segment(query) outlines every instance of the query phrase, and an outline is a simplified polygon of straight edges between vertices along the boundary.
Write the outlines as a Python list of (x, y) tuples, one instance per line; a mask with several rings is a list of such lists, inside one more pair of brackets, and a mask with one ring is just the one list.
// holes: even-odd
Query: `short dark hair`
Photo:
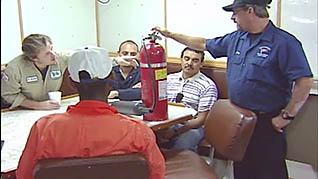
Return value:
[(199, 54), (201, 54), (201, 62), (205, 61), (204, 60), (205, 53), (203, 52), (205, 51), (201, 51), (197, 50), (187, 47), (186, 48), (185, 47), (181, 53), (181, 58), (185, 57), (184, 56), (185, 51), (190, 50), (188, 51), (193, 51)]
[[(77, 73), (79, 73), (79, 79), (82, 80), (92, 80), (88, 83), (84, 83), (72, 81), (74, 83), (81, 98), (86, 99), (96, 99), (96, 95), (97, 96), (104, 94), (108, 96), (107, 92), (108, 93), (112, 90), (112, 86), (108, 85), (104, 81), (104, 79), (113, 78), (111, 73), (106, 77), (103, 79), (96, 79), (98, 78), (91, 79), (90, 75), (87, 71), (83, 70)], [(91, 92), (94, 91), (94, 93)]]
[(139, 47), (138, 47), (137, 43), (132, 40), (126, 40), (122, 42), (119, 47), (118, 52), (119, 53), (120, 52), (123, 45), (127, 43), (131, 43), (135, 45), (137, 47), (137, 51), (139, 51)]
[(260, 18), (269, 18), (269, 14), (266, 6), (250, 5), (244, 5), (246, 6), (242, 7), (244, 11), (247, 11), (249, 7), (253, 8), (255, 12), (255, 15), (259, 17)]

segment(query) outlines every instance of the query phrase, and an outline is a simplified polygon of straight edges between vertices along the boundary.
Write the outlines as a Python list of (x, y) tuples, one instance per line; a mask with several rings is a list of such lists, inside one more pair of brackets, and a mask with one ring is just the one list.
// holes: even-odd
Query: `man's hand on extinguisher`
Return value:
[(160, 33), (162, 35), (166, 37), (169, 37), (169, 33), (170, 33), (167, 29), (162, 27), (157, 26), (155, 27), (154, 27), (150, 30), (155, 31), (156, 31)]

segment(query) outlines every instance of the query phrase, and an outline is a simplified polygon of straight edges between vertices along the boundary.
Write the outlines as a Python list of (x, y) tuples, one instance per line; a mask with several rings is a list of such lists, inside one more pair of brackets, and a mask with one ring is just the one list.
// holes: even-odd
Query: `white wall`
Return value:
[[(95, 14), (95, 2), (91, 0), (21, 0), (22, 17), (24, 36), (25, 37), (33, 33), (42, 33), (51, 37), (55, 49), (72, 49), (83, 46), (87, 44), (93, 45), (97, 45), (96, 25)], [(18, 16), (17, 0), (1, 0), (1, 64), (7, 63), (13, 58), (21, 53), (21, 41)]]
[(10, 60), (16, 56), (21, 53), (21, 46), (21, 42), (19, 24), (18, 10), (17, 1), (15, 0), (1, 0), (1, 64), (7, 63)]
[[(136, 0), (132, 1), (118, 0), (110, 0), (109, 4), (104, 5), (100, 4), (99, 7), (100, 8), (99, 12), (100, 36), (101, 46), (106, 48), (116, 53), (119, 43), (127, 39), (135, 40), (140, 46), (142, 37), (151, 32), (150, 29), (155, 26), (164, 26), (164, 1), (148, 0)], [(231, 14), (222, 10), (222, 7), (226, 5), (231, 4), (233, 0), (212, 1), (210, 0), (186, 0), (182, 1), (178, 0), (166, 0), (167, 6), (167, 10), (166, 14), (167, 20), (167, 28), (172, 31), (183, 33), (185, 34), (210, 38), (234, 31), (236, 28), (235, 24), (230, 20)], [(170, 57), (179, 57), (184, 46), (168, 38), (167, 45), (167, 55)], [(274, 2), (270, 9), (271, 19), (276, 23), (276, 12), (277, 6)], [(207, 59), (214, 59), (207, 53), (206, 53)], [(220, 58), (219, 61), (225, 61), (227, 58)], [(164, 45), (164, 40), (158, 42)]]
[[(209, 0), (201, 0), (183, 1), (182, 5), (179, 0), (169, 0), (167, 6), (167, 29), (172, 31), (181, 33), (193, 36), (208, 38), (212, 38), (217, 36), (221, 36), (233, 31), (236, 29), (235, 25), (230, 19), (232, 13), (227, 13), (221, 9), (226, 5), (230, 4), (234, 1), (232, 0), (213, 1)], [(168, 39), (168, 55), (175, 57), (180, 57), (181, 52), (185, 46), (171, 39)], [(210, 54), (206, 51), (206, 59), (213, 59)], [(220, 58), (216, 60), (226, 61), (226, 58)]]
[(314, 74), (314, 78), (318, 80), (318, 58), (317, 53), (318, 49), (317, 40), (318, 40), (317, 33), (317, 16), (318, 18), (317, 9), (317, 0), (284, 0), (282, 6), (282, 23), (281, 28), (291, 33), (297, 37), (302, 43), (305, 52), (310, 64), (312, 70)]
[[(104, 47), (112, 52), (116, 52), (120, 43), (125, 40), (130, 39), (136, 41), (141, 47), (141, 39), (151, 33), (150, 29), (157, 25), (164, 26), (164, 20), (166, 15), (168, 29), (173, 31), (191, 35), (209, 38), (226, 34), (235, 30), (235, 25), (230, 19), (231, 13), (223, 11), (222, 7), (233, 2), (232, 0), (124, 0), (110, 0), (107, 5), (98, 4), (99, 30), (100, 46)], [(74, 48), (88, 44), (97, 44), (96, 24), (95, 13), (95, 0), (21, 0), (22, 4), (22, 11), (24, 36), (34, 33), (44, 33), (52, 37), (55, 48)], [(317, 0), (281, 0), (282, 4), (282, 21), (281, 25), (283, 29), (295, 35), (303, 44), (304, 49), (314, 74), (314, 78), (318, 80), (317, 59)], [(20, 48), (21, 44), (18, 15), (17, 0), (1, 0), (1, 64), (6, 63), (20, 53)], [(182, 45), (168, 38), (167, 45), (167, 53), (169, 57), (179, 57)], [(277, 7), (278, 0), (273, 0), (269, 10), (271, 19), (276, 25), (277, 21)], [(166, 1), (167, 10), (165, 15), (164, 2)], [(163, 40), (158, 42), (165, 46), (165, 41)], [(207, 53), (206, 53), (208, 60), (213, 58)], [(225, 61), (226, 57), (218, 60)]]
[(129, 39), (134, 41), (141, 47), (142, 42), (142, 38), (146, 36), (151, 32), (151, 28), (156, 25), (164, 25), (164, 0), (157, 1), (159, 0), (110, 0), (109, 4), (103, 5), (99, 4), (99, 11), (98, 9), (100, 32), (99, 36), (100, 38), (100, 46), (105, 48), (113, 52), (117, 52), (119, 45), (121, 42)]
[[(231, 32), (236, 30), (236, 26), (230, 18), (231, 18), (232, 13), (224, 11), (221, 7), (231, 4), (234, 0), (224, 0), (220, 1), (214, 0), (215, 1), (207, 0), (199, 0), (183, 1), (181, 4), (179, 0), (167, 0), (167, 27), (169, 30), (193, 36), (197, 36), (207, 38), (211, 38), (224, 35)], [(180, 57), (181, 51), (185, 46), (173, 40), (168, 39), (168, 55), (175, 57)], [(276, 23), (276, 14), (277, 4), (273, 3), (269, 10), (270, 16), (273, 22)], [(219, 61), (226, 61), (226, 58), (221, 58), (215, 59), (206, 51), (206, 59), (214, 60)]]

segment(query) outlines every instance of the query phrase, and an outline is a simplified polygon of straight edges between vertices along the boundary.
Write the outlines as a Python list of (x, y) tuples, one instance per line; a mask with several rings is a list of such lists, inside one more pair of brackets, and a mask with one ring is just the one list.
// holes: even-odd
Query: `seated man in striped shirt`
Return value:
[(187, 47), (182, 51), (181, 56), (182, 60), (181, 65), (183, 71), (168, 75), (167, 80), (167, 93), (168, 101), (170, 102), (183, 103), (186, 107), (193, 108), (198, 114), (192, 119), (183, 124), (176, 125), (166, 130), (160, 131), (157, 133), (159, 143), (163, 143), (162, 147), (172, 149), (189, 149), (195, 152), (199, 143), (204, 137), (204, 131), (202, 126), (207, 115), (212, 106), (217, 99), (218, 92), (215, 83), (207, 76), (200, 72), (200, 68), (202, 67), (204, 59), (204, 52), (191, 49)]

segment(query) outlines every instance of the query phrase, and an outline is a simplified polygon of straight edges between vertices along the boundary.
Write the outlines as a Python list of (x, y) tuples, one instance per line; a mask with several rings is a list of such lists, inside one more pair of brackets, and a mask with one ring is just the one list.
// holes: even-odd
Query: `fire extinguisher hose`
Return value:
[[(150, 77), (153, 88), (152, 89), (153, 102), (151, 107), (150, 110), (151, 112), (154, 111), (157, 101), (156, 93), (157, 89), (155, 81), (152, 67), (150, 63), (150, 59), (148, 54), (146, 49), (145, 51), (145, 55), (148, 66), (149, 67), (148, 70)], [(142, 40), (142, 41), (144, 48), (146, 48), (145, 41), (144, 43), (145, 39)]]

